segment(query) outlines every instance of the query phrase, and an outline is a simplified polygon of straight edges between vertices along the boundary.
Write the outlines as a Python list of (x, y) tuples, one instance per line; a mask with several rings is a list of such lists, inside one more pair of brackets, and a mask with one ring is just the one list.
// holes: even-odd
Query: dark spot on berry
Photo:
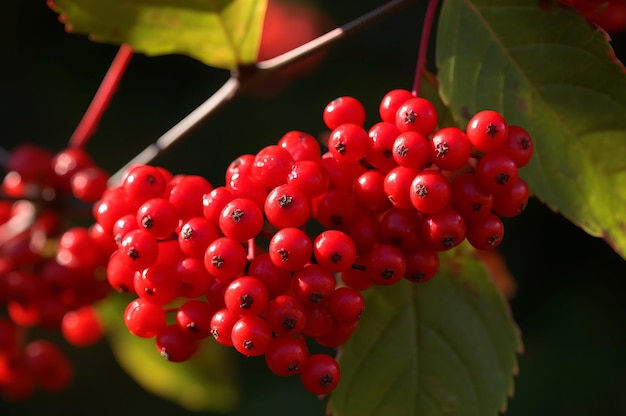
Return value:
[(498, 235), (494, 235), (490, 237), (487, 242), (488, 245), (493, 246), (497, 244), (500, 240), (500, 236)]
[(281, 257), (281, 261), (288, 261), (289, 259), (289, 253), (286, 249), (282, 248), (278, 251), (278, 253)]
[(445, 156), (449, 150), (449, 145), (445, 142), (440, 142), (435, 145), (436, 157), (440, 158)]
[(392, 195), (388, 195), (388, 200), (392, 203), (394, 203), (394, 199)]
[(236, 208), (231, 214), (231, 219), (235, 222), (240, 222), (245, 214), (245, 213), (242, 209)]
[(414, 123), (417, 118), (418, 115), (413, 110), (409, 110), (405, 113), (404, 118), (404, 120), (403, 120), (405, 124), (410, 124)]
[(398, 156), (405, 157), (408, 155), (409, 148), (403, 144), (397, 147), (399, 148), (396, 149), (396, 153), (400, 155)]
[(419, 272), (414, 272), (416, 273), (413, 273), (408, 276), (409, 280), (413, 281), (414, 282), (419, 282), (423, 280), (425, 276), (423, 273)]
[(337, 145), (335, 145), (335, 150), (340, 154), (345, 154), (346, 150), (346, 145), (343, 143), (337, 143)]
[(382, 155), (387, 159), (391, 158), (393, 154), (394, 153), (390, 150), (386, 149), (382, 151)]
[(241, 309), (249, 309), (252, 305), (254, 302), (254, 300), (252, 296), (248, 294), (243, 294), (245, 295), (240, 296), (240, 305), (239, 305)]
[(287, 368), (289, 372), (297, 372), (299, 369), (299, 363), (297, 362), (291, 362), (293, 363), (289, 363)]
[(167, 352), (166, 348), (162, 347), (160, 351), (160, 355), (164, 358), (169, 361), (170, 360), (169, 355)]
[(339, 215), (331, 215), (330, 220), (331, 224), (333, 224), (333, 226), (338, 227), (342, 226), (344, 222), (343, 221), (343, 217)]
[(243, 348), (248, 349), (246, 350), (251, 351), (255, 346), (253, 342), (249, 340), (244, 340), (242, 344)]
[(496, 177), (496, 182), (500, 185), (506, 185), (509, 179), (509, 175), (504, 173), (499, 173)]
[(156, 182), (156, 178), (152, 175), (147, 175), (146, 178), (146, 182), (151, 185), (155, 183)]
[(313, 303), (317, 303), (321, 302), (324, 298), (322, 294), (314, 292), (309, 296), (309, 300)]
[(329, 256), (330, 261), (334, 264), (338, 263), (342, 259), (342, 255), (337, 252), (335, 252)]
[(139, 252), (135, 247), (130, 247), (127, 254), (132, 260), (136, 260), (140, 257)]
[(193, 229), (189, 224), (185, 224), (181, 230), (181, 236), (182, 236), (184, 240), (188, 240), (192, 238), (193, 236)]
[(283, 195), (277, 200), (279, 207), (284, 208), (290, 205), (293, 201), (293, 196)]
[(477, 202), (474, 202), (472, 205), (472, 211), (475, 212), (479, 212), (481, 210), (482, 206), (482, 204)]
[(282, 326), (285, 331), (292, 331), (296, 326), (297, 320), (291, 317), (285, 317), (282, 321)]
[(225, 262), (223, 258), (221, 256), (217, 255), (215, 256), (213, 256), (211, 260), (211, 264), (218, 269), (220, 269), (223, 265)]
[(428, 195), (428, 189), (426, 185), (422, 184), (418, 184), (415, 188), (415, 194), (419, 197), (423, 199), (424, 198)]
[(524, 150), (526, 150), (531, 147), (531, 143), (530, 139), (526, 137), (522, 137), (519, 142), (519, 146)]
[(333, 381), (333, 378), (331, 374), (325, 373), (320, 379), (320, 386), (324, 387), (325, 388), (332, 385)]
[(154, 223), (154, 221), (150, 215), (147, 215), (143, 217), (141, 222), (143, 227), (146, 229), (150, 229), (153, 227)]
[(190, 283), (186, 281), (182, 280), (180, 282), (181, 286), (183, 286), (183, 287), (188, 289), (193, 287), (194, 286)]
[(446, 248), (450, 248), (454, 247), (455, 243), (455, 238), (450, 236), (442, 238), (441, 242), (442, 246)]
[(219, 332), (216, 328), (212, 328), (214, 329), (211, 329), (211, 335), (216, 339), (218, 339), (220, 337)]
[(395, 274), (396, 274), (395, 270), (394, 270), (390, 268), (386, 268), (381, 272), (381, 276), (385, 279), (388, 280), (394, 278)]
[(188, 324), (187, 323), (186, 327), (189, 331), (194, 333), (198, 333), (200, 332), (200, 328), (199, 328), (195, 325), (196, 324), (192, 322)]
[(490, 124), (486, 127), (486, 134), (490, 135), (493, 138), (499, 131), (496, 125), (492, 123), (488, 123)]
[(123, 293), (128, 293), (129, 291), (128, 287), (127, 287), (124, 285), (118, 285), (116, 289), (118, 293), (122, 294)]
[(155, 294), (154, 293), (152, 289), (148, 288), (144, 288), (144, 291), (146, 294), (151, 296)]

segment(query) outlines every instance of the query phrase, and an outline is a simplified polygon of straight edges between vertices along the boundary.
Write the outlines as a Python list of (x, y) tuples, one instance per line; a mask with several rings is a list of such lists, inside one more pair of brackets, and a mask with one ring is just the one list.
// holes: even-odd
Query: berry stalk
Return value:
[(93, 135), (102, 116), (109, 104), (115, 92), (133, 54), (133, 50), (129, 45), (123, 44), (119, 49), (84, 115), (69, 140), (69, 147), (83, 147)]
[(425, 69), (430, 35), (432, 30), (434, 19), (438, 4), (438, 0), (429, 0), (425, 14), (420, 41), (413, 88), (412, 93), (415, 97), (419, 96), (419, 89), (422, 76)]

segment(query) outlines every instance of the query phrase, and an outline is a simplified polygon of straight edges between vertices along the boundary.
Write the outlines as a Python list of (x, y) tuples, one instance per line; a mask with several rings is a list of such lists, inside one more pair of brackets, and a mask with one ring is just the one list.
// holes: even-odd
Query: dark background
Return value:
[[(506, 222), (507, 235), (501, 248), (519, 287), (511, 308), (524, 336), (525, 352), (520, 358), (520, 374), (516, 380), (516, 396), (510, 401), (508, 415), (626, 415), (626, 263), (601, 240), (595, 240), (533, 199), (523, 216)], [(411, 88), (423, 8), (418, 4), (330, 47), (319, 68), (269, 95), (268, 88), (245, 95), (226, 105), (156, 163), (178, 173), (203, 175), (214, 184), (223, 184), (223, 172), (231, 160), (243, 153), (252, 153), (277, 140), (287, 130), (296, 129), (318, 134), (323, 130), (321, 112), (326, 103), (342, 94), (356, 96), (373, 115), (380, 99), (390, 88)], [(93, 43), (82, 36), (66, 34), (43, 0), (3, 0), (0, 40), (3, 46), (0, 61), (0, 146), (9, 149), (19, 142), (36, 142), (56, 151), (61, 150), (87, 107), (118, 47)], [(119, 89), (94, 138), (87, 146), (99, 165), (113, 172), (201, 103), (228, 78), (228, 74), (182, 56), (148, 57), (135, 55)], [(39, 393), (26, 404), (0, 403), (0, 415), (72, 415), (147, 414), (190, 415), (187, 411), (145, 392), (118, 367), (104, 342), (87, 349), (66, 348), (76, 365), (76, 381), (70, 390), (57, 395)], [(296, 381), (272, 376), (260, 361), (238, 359), (244, 375), (242, 385), (245, 402), (236, 414), (256, 414), (261, 409), (275, 408), (275, 415), (323, 414), (324, 403), (303, 392)], [(340, 25), (382, 3), (377, 1), (339, 2), (318, 0), (314, 4)], [(622, 55), (622, 37), (614, 38), (618, 56)]]

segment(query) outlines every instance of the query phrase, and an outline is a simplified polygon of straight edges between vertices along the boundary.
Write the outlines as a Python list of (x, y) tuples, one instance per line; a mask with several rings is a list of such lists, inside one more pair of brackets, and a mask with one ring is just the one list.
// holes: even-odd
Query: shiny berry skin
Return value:
[(329, 355), (320, 353), (310, 356), (301, 370), (300, 375), (301, 382), (305, 389), (314, 394), (328, 394), (336, 388), (340, 380), (340, 370), (339, 365), (335, 359)]
[(336, 230), (328, 230), (318, 234), (313, 243), (313, 254), (319, 265), (331, 272), (339, 272), (344, 271), (350, 268), (356, 259), (356, 248), (354, 243), (350, 237), (343, 232)]
[(122, 186), (125, 194), (129, 201), (141, 204), (149, 199), (156, 198), (162, 198), (165, 193), (167, 182), (160, 169), (156, 167), (145, 165), (138, 165), (129, 169), (125, 174)]
[(392, 156), (398, 165), (414, 169), (418, 169), (427, 163), (429, 156), (429, 142), (422, 134), (411, 131), (407, 131), (398, 135), (394, 141), (392, 149)]
[(273, 332), (279, 335), (295, 335), (301, 333), (305, 327), (307, 313), (305, 307), (293, 296), (283, 294), (269, 301), (267, 309), (264, 316)]
[(338, 160), (346, 162), (356, 162), (365, 157), (366, 150), (369, 141), (368, 134), (361, 126), (349, 123), (337, 126), (330, 134), (327, 145), (330, 153)]
[(451, 184), (451, 206), (458, 212), (468, 221), (478, 221), (484, 218), (490, 213), (494, 203), (494, 199), (492, 194), (485, 191), (479, 186), (477, 176), (471, 173), (467, 173), (459, 176), (454, 179)]
[(355, 322), (359, 320), (365, 307), (365, 302), (363, 297), (357, 290), (347, 287), (340, 287), (335, 289), (330, 298), (328, 306), (330, 312), (336, 321), (348, 323)]
[(72, 194), (78, 199), (84, 202), (96, 202), (102, 195), (107, 188), (107, 182), (109, 178), (109, 174), (105, 170), (95, 166), (91, 166), (80, 170), (73, 174), (70, 180), (70, 186)]
[[(354, 268), (352, 268), (340, 273), (341, 280), (346, 286), (354, 289), (359, 291), (363, 291), (369, 288), (373, 285), (373, 281), (369, 273), (365, 270)], [(362, 264), (363, 260), (361, 257), (356, 259), (357, 264)]]
[(387, 196), (384, 189), (384, 185), (385, 175), (379, 171), (374, 169), (368, 170), (358, 177), (354, 184), (353, 193), (356, 199), (356, 201), (369, 210), (376, 212), (381, 212), (392, 207), (392, 205)]
[(425, 242), (433, 249), (439, 251), (447, 251), (459, 245), (465, 239), (466, 227), (466, 222), (460, 214), (451, 208), (447, 208), (443, 210), (433, 214), (426, 215), (423, 220), (422, 225), (422, 236)]
[(449, 182), (439, 171), (431, 170), (426, 170), (418, 173), (412, 181), (410, 191), (410, 199), (413, 206), (420, 212), (427, 214), (438, 212), (450, 204), (451, 196), (451, 188)]
[(159, 247), (157, 241), (153, 235), (147, 231), (138, 229), (128, 232), (122, 239), (118, 249), (122, 257), (121, 258), (123, 262), (138, 271), (140, 271), (152, 265), (157, 259), (159, 251)]
[(316, 264), (309, 264), (298, 271), (294, 273), (291, 286), (291, 290), (295, 298), (306, 308), (310, 308), (319, 307), (325, 304), (330, 298), (336, 286), (336, 279), (333, 273), (321, 266)]
[(470, 244), (477, 249), (482, 250), (488, 250), (493, 249), (500, 245), (501, 242), (504, 235), (504, 226), (500, 217), (495, 214), (490, 213), (487, 217), (479, 221), (474, 222), (470, 222), (467, 224), (466, 237)]
[(51, 165), (54, 172), (57, 177), (62, 188), (66, 191), (70, 190), (72, 177), (80, 170), (94, 166), (94, 162), (93, 159), (84, 149), (76, 147), (72, 147), (62, 150), (53, 156), (51, 161)]
[(171, 264), (158, 262), (135, 274), (134, 281), (134, 289), (138, 296), (149, 302), (156, 304), (163, 305), (172, 301), (179, 295), (179, 283), (175, 273), (175, 266)]
[(183, 330), (176, 324), (171, 324), (162, 328), (157, 334), (155, 340), (156, 344), (156, 348), (160, 355), (167, 360), (173, 362), (183, 362), (188, 360), (196, 353), (200, 346), (199, 340), (189, 337), (187, 332)]
[(318, 160), (321, 156), (321, 149), (319, 141), (313, 136), (307, 133), (300, 131), (293, 130), (284, 134), (276, 144), (289, 152), (295, 162), (306, 160), (311, 161)]
[(414, 131), (426, 136), (430, 135), (434, 131), (437, 126), (438, 120), (437, 110), (429, 100), (419, 97), (406, 100), (397, 110), (395, 121), (396, 126), (400, 132), (410, 131)]
[(311, 200), (311, 205), (313, 217), (325, 228), (332, 229), (338, 229), (343, 231), (347, 231), (356, 216), (358, 208), (354, 193), (341, 190), (330, 190), (324, 195), (318, 198)]
[(193, 217), (199, 217), (203, 215), (203, 209), (202, 204), (203, 196), (211, 191), (213, 187), (207, 180), (200, 176), (194, 175), (179, 175), (171, 179), (168, 184), (167, 199), (177, 211), (179, 216), (183, 221)]
[(432, 279), (436, 274), (439, 269), (440, 261), (438, 252), (423, 244), (404, 252), (406, 261), (406, 267), (405, 278), (410, 281), (416, 283), (423, 283)]
[(484, 155), (479, 161), (475, 171), (477, 176), (478, 182), (480, 186), (484, 191), (495, 194), (508, 191), (514, 186), (518, 178), (518, 169), (513, 159), (504, 153), (498, 152), (493, 152)]
[(211, 336), (211, 322), (212, 314), (214, 310), (212, 306), (208, 303), (204, 301), (195, 299), (187, 299), (178, 309), (176, 313), (176, 323), (183, 332), (190, 338), (201, 339)]
[(139, 228), (147, 231), (153, 235), (156, 239), (160, 240), (173, 237), (179, 222), (179, 217), (178, 213), (172, 204), (168, 200), (161, 198), (152, 198), (141, 205), (137, 212), (136, 218)]
[(124, 322), (131, 334), (143, 338), (150, 338), (156, 336), (160, 329), (166, 326), (166, 315), (164, 310), (161, 305), (154, 304), (140, 298), (130, 301), (125, 310), (124, 317)]
[(218, 280), (225, 282), (229, 282), (242, 273), (246, 264), (247, 254), (241, 243), (236, 240), (226, 237), (222, 237), (213, 241), (208, 247), (205, 253), (204, 260), (205, 266), (209, 273)]
[(466, 134), (461, 129), (454, 127), (445, 127), (434, 133), (429, 142), (429, 156), (431, 161), (436, 165), (442, 169), (450, 171), (455, 171), (461, 169), (468, 161), (472, 150), (472, 146)]
[(323, 112), (323, 121), (328, 128), (332, 130), (336, 128), (341, 124), (350, 123), (360, 126), (363, 126), (366, 116), (366, 112), (364, 107), (359, 100), (349, 96), (344, 96), (335, 99), (326, 105)]
[(234, 348), (242, 354), (246, 356), (259, 356), (265, 354), (269, 346), (272, 339), (272, 332), (269, 326), (265, 320), (255, 315), (246, 315), (241, 317), (233, 326), (231, 334), (231, 338)]
[(386, 122), (380, 122), (373, 125), (368, 132), (369, 142), (366, 148), (366, 158), (367, 162), (377, 169), (384, 172), (394, 168), (397, 164), (393, 157), (393, 146), (396, 139), (400, 133), (394, 123)]
[(404, 276), (406, 268), (406, 261), (401, 250), (392, 245), (384, 244), (380, 244), (373, 247), (371, 251), (365, 257), (365, 268), (375, 285), (391, 285), (401, 280)]
[(256, 236), (263, 229), (264, 219), (262, 209), (253, 200), (245, 198), (236, 198), (225, 205), (220, 215), (219, 222), (219, 228), (225, 236), (241, 242), (246, 241)]
[(224, 295), (224, 301), (227, 309), (236, 314), (243, 315), (258, 315), (264, 311), (268, 303), (268, 295), (267, 290), (261, 281), (251, 276), (242, 276), (233, 280), (226, 288)]
[(299, 227), (305, 224), (308, 220), (310, 216), (310, 209), (308, 196), (300, 189), (296, 185), (284, 184), (273, 189), (268, 195), (264, 205), (263, 211), (267, 220), (276, 228)]
[(310, 198), (322, 195), (329, 190), (329, 178), (328, 173), (319, 160), (303, 160), (301, 161), (297, 161), (293, 164), (292, 168), (287, 177), (287, 184), (296, 186)]
[(379, 105), (379, 115), (381, 119), (386, 122), (395, 123), (397, 110), (407, 100), (414, 98), (413, 94), (410, 91), (402, 89), (394, 89), (385, 94)]
[(265, 362), (272, 373), (281, 376), (291, 376), (299, 373), (302, 367), (308, 358), (309, 354), (305, 341), (300, 338), (294, 338), (287, 336), (279, 336), (273, 338), (265, 354)]
[(529, 189), (527, 183), (522, 178), (518, 178), (512, 187), (507, 191), (502, 193), (494, 194), (493, 211), (501, 217), (509, 218), (518, 216), (524, 211), (528, 203), (529, 197)]
[(183, 224), (178, 235), (178, 242), (181, 249), (186, 255), (191, 257), (202, 258), (209, 244), (219, 237), (219, 235), (216, 227), (204, 217), (192, 217)]
[(82, 347), (94, 344), (102, 338), (104, 330), (99, 316), (94, 308), (90, 306), (83, 306), (75, 310), (67, 312), (63, 317), (61, 325), (61, 331), (65, 339), (74, 346)]
[(66, 389), (73, 378), (73, 369), (68, 357), (53, 342), (42, 339), (38, 339), (29, 342), (25, 347), (24, 352), (24, 360), (28, 370), (38, 386), (43, 390), (49, 392), (58, 392)]
[(414, 208), (411, 199), (411, 186), (412, 182), (419, 171), (417, 169), (409, 168), (402, 166), (398, 166), (387, 173), (384, 182), (384, 189), (388, 198), (395, 207), (406, 210)]
[(223, 308), (214, 313), (210, 322), (211, 333), (214, 339), (219, 343), (225, 346), (233, 346), (232, 338), (231, 337), (232, 329), (239, 319), (239, 315), (236, 314), (225, 308)]
[(504, 144), (508, 136), (508, 124), (501, 114), (492, 110), (484, 110), (475, 114), (469, 121), (466, 127), (466, 134), (475, 149), (481, 152), (490, 152), (498, 148)]
[(274, 265), (284, 270), (293, 271), (299, 270), (309, 262), (312, 252), (312, 243), (310, 237), (303, 231), (297, 228), (284, 228), (275, 233), (270, 241), (268, 251), (270, 257)]
[(417, 246), (422, 240), (421, 233), (422, 221), (419, 214), (414, 208), (406, 210), (394, 208), (387, 211), (380, 220), (380, 226), (379, 231), (381, 236), (380, 241), (385, 244), (392, 244), (404, 250)]
[(255, 179), (268, 188), (272, 188), (286, 183), (287, 177), (294, 162), (293, 158), (287, 150), (277, 145), (270, 145), (260, 150), (255, 156), (254, 162), (251, 167), (250, 175)]
[(214, 279), (206, 269), (203, 258), (190, 257), (182, 260), (176, 264), (176, 277), (179, 283), (179, 295), (186, 298), (196, 298), (201, 296), (206, 293), (207, 289)]
[(522, 127), (513, 125), (514, 126), (509, 126), (508, 133), (508, 137), (504, 144), (496, 150), (502, 151), (511, 157), (519, 169), (520, 168), (526, 166), (532, 157), (534, 149), (532, 140), (529, 133), (524, 129)]
[(223, 209), (229, 202), (235, 198), (232, 192), (224, 186), (214, 188), (209, 193), (202, 196), (202, 210), (204, 217), (214, 225), (218, 226), (221, 213)]
[(289, 288), (291, 281), (291, 272), (277, 266), (273, 263), (269, 253), (263, 253), (255, 256), (250, 263), (248, 270), (248, 274), (256, 278), (262, 282), (267, 289), (269, 298), (272, 299), (284, 293)]

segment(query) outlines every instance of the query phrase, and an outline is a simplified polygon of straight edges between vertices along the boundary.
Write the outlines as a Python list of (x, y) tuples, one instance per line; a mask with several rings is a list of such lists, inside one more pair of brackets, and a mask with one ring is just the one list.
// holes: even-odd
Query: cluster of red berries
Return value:
[(0, 322), (0, 393), (4, 399), (17, 401), (27, 399), (37, 386), (47, 391), (57, 391), (67, 386), (71, 379), (72, 369), (69, 361), (55, 344), (44, 339), (31, 339), (24, 334), (26, 328), (37, 326), (49, 331), (60, 331), (68, 342), (77, 346), (86, 346), (94, 343), (102, 337), (102, 328), (93, 304), (104, 298), (111, 291), (102, 273), (110, 255), (116, 248), (97, 223), (88, 229), (76, 224), (79, 210), (86, 208), (84, 217), (89, 221), (91, 217), (88, 204), (100, 198), (106, 186), (108, 175), (95, 165), (90, 156), (80, 148), (68, 148), (55, 154), (36, 145), (25, 144), (16, 147), (8, 155), (5, 175), (0, 188), (2, 195), (0, 202), (0, 306), (7, 314)]
[(120, 183), (108, 189), (94, 207), (95, 220), (118, 246), (106, 266), (109, 284), (118, 291), (135, 295), (124, 312), (124, 322), (132, 335), (155, 339), (157, 351), (169, 361), (185, 361), (194, 355), (203, 339), (209, 337), (248, 356), (264, 356), (269, 369), (278, 376), (299, 375), (305, 389), (317, 394), (330, 393), (339, 383), (340, 371), (336, 358), (324, 353), (310, 354), (307, 341), (334, 348), (346, 342), (357, 328), (365, 302), (360, 292), (374, 285), (390, 285), (404, 278), (421, 283), (433, 278), (439, 266), (438, 251), (449, 250), (466, 239), (479, 249), (496, 248), (503, 236), (502, 216), (515, 216), (523, 210), (528, 200), (528, 188), (517, 172), (532, 155), (532, 140), (523, 128), (508, 125), (501, 115), (493, 111), (479, 112), (463, 130), (451, 126), (437, 131), (437, 112), (431, 103), (402, 89), (388, 92), (380, 104), (381, 121), (365, 131), (365, 107), (355, 98), (342, 97), (329, 103), (322, 115), (329, 132), (326, 153), (322, 154), (320, 142), (310, 134), (294, 130), (255, 154), (245, 154), (228, 165), (224, 186), (215, 187), (198, 175), (173, 175), (163, 168), (141, 165), (127, 168)]

